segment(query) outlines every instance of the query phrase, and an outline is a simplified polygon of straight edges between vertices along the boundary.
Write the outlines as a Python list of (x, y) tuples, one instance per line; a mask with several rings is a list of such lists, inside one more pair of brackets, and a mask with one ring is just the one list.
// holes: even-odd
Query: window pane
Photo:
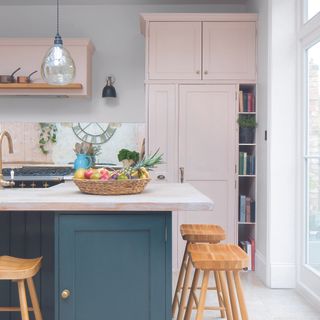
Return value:
[(308, 84), (307, 125), (307, 136), (306, 151), (307, 155), (306, 162), (306, 196), (306, 216), (307, 225), (306, 242), (306, 264), (307, 264), (319, 272), (320, 272), (320, 42), (307, 49), (308, 65)]
[(308, 20), (315, 16), (319, 11), (320, 13), (320, 1), (318, 0), (308, 0), (307, 5), (307, 16)]
[(307, 259), (306, 263), (316, 270), (320, 272), (320, 159), (309, 159), (308, 162), (308, 191), (307, 195), (308, 199), (308, 214), (307, 253)]
[(320, 155), (320, 42), (308, 49), (308, 134), (307, 153), (310, 155)]

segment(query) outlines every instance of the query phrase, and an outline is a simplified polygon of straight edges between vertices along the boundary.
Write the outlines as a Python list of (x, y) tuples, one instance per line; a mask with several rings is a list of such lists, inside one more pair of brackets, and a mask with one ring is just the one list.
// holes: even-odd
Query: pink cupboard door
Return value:
[(218, 79), (222, 80), (226, 79), (255, 81), (256, 77), (256, 29), (255, 22), (203, 22), (203, 79)]
[[(184, 212), (179, 215), (179, 223), (200, 223), (219, 224), (227, 231), (228, 241), (234, 242), (235, 238), (236, 204), (236, 191), (235, 187), (236, 175), (235, 171), (236, 159), (236, 87), (232, 85), (181, 85), (180, 90), (179, 121), (179, 167), (184, 168), (184, 182), (191, 184), (212, 199), (215, 207), (213, 212)], [(179, 246), (179, 256), (181, 251)]]
[[(178, 122), (176, 85), (164, 85), (150, 85), (147, 87), (148, 97), (148, 135), (147, 148), (149, 153), (153, 153), (159, 148), (161, 153), (163, 153), (163, 163), (155, 168), (151, 173), (153, 181), (160, 183), (169, 182), (177, 182), (178, 176), (177, 162), (178, 156), (177, 152), (178, 148), (177, 133)], [(177, 240), (179, 236), (178, 223), (178, 214), (175, 212), (172, 217), (172, 267), (175, 272), (178, 268), (178, 257)]]
[(149, 38), (148, 73), (149, 79), (177, 79), (181, 80), (186, 79), (201, 79), (201, 22), (150, 22), (149, 31)]
[(176, 182), (178, 177), (177, 162), (177, 131), (178, 119), (176, 101), (176, 85), (150, 85), (148, 88), (148, 153), (152, 154), (159, 149), (163, 156), (163, 164), (159, 165), (151, 172), (152, 178), (158, 182)]

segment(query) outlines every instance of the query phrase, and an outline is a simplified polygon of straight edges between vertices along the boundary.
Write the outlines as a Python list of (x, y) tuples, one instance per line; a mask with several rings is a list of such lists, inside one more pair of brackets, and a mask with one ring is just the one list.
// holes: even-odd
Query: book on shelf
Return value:
[(239, 221), (241, 222), (245, 222), (246, 217), (245, 214), (246, 196), (245, 195), (240, 195), (239, 208)]
[(241, 90), (239, 92), (239, 112), (255, 112), (255, 97), (253, 92), (245, 92)]
[(255, 271), (255, 240), (251, 238), (249, 240), (241, 241), (240, 241), (239, 245), (247, 254), (249, 258), (248, 263), (248, 268), (244, 268), (247, 270), (250, 271)]
[(251, 238), (249, 240), (251, 244), (251, 265), (252, 271), (255, 271), (255, 239)]
[(244, 195), (240, 195), (239, 198), (239, 222), (248, 223), (254, 223), (255, 221), (255, 201), (248, 196)]
[(244, 112), (243, 105), (243, 91), (240, 90), (239, 93), (239, 112)]
[(255, 175), (255, 155), (249, 154), (246, 152), (239, 152), (239, 175)]

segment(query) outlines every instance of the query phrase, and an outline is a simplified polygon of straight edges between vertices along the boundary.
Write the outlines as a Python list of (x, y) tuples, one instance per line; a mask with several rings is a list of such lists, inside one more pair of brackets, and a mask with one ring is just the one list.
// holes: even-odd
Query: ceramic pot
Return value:
[(76, 170), (80, 168), (88, 169), (89, 168), (92, 166), (92, 161), (91, 157), (85, 154), (77, 154), (77, 157), (74, 163), (74, 169)]

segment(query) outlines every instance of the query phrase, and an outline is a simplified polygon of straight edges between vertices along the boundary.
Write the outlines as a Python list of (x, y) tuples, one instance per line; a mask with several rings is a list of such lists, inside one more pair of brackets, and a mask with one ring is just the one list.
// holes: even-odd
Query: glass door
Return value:
[(304, 131), (305, 135), (304, 148), (304, 228), (304, 242), (302, 274), (302, 282), (315, 289), (319, 288), (320, 280), (320, 41), (306, 49), (305, 71), (306, 77), (305, 100), (305, 122)]

